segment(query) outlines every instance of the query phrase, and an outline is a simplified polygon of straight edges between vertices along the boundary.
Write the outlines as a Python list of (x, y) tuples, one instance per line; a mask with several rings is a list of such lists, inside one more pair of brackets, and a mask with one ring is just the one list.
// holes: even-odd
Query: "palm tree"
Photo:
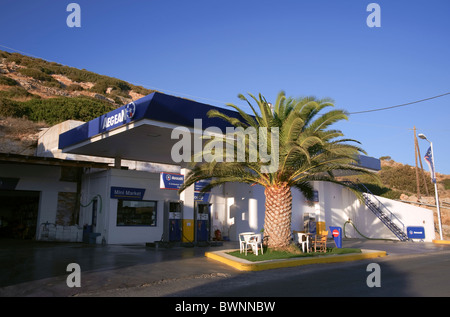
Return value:
[[(318, 99), (314, 97), (288, 98), (280, 91), (273, 108), (260, 93), (258, 98), (249, 94), (259, 108), (259, 113), (245, 96), (239, 94), (239, 98), (247, 102), (253, 113), (249, 115), (236, 105), (228, 104), (238, 112), (234, 118), (215, 110), (210, 110), (207, 116), (222, 118), (237, 130), (252, 131), (257, 136), (257, 141), (248, 134), (244, 142), (235, 142), (236, 135), (225, 134), (224, 137), (211, 137), (201, 153), (196, 154), (215, 158), (194, 164), (179, 191), (183, 191), (197, 181), (210, 178), (210, 184), (204, 188), (204, 192), (228, 182), (239, 182), (251, 185), (262, 185), (265, 189), (265, 208), (264, 235), (268, 237), (268, 248), (285, 249), (291, 242), (292, 188), (296, 188), (308, 199), (313, 199), (313, 181), (321, 181), (337, 183), (353, 191), (360, 197), (360, 193), (346, 183), (336, 179), (335, 172), (340, 170), (353, 171), (367, 174), (371, 173), (355, 165), (359, 154), (365, 152), (358, 146), (359, 142), (344, 138), (341, 131), (328, 128), (333, 124), (348, 117), (345, 111), (334, 109), (319, 115), (324, 108), (334, 107), (331, 99)], [(233, 155), (229, 157), (230, 151), (225, 155), (219, 146), (224, 142), (233, 149)], [(265, 144), (268, 148), (261, 152), (260, 144)], [(246, 149), (242, 157), (242, 145)], [(268, 163), (268, 157), (275, 159)], [(276, 168), (272, 168), (275, 160)]]

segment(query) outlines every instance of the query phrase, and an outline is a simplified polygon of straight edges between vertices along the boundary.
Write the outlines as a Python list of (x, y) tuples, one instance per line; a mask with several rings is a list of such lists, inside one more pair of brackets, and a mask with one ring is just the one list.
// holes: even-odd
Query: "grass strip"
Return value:
[(294, 250), (284, 251), (272, 250), (268, 249), (264, 249), (264, 254), (259, 253), (258, 256), (254, 254), (250, 251), (246, 255), (238, 250), (236, 251), (228, 252), (229, 255), (249, 261), (253, 262), (270, 260), (285, 259), (307, 257), (321, 256), (332, 255), (344, 254), (355, 253), (361, 253), (361, 249), (351, 248), (327, 248), (327, 253), (319, 252), (304, 253), (301, 251)]

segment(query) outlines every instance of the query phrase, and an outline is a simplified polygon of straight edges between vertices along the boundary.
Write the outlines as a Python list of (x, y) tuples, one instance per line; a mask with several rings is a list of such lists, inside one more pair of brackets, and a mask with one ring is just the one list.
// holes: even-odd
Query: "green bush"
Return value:
[(0, 75), (0, 85), (3, 85), (14, 86), (18, 85), (18, 82), (15, 80), (6, 76), (2, 75)]
[(46, 81), (50, 82), (52, 81), (56, 81), (53, 77), (46, 73), (41, 71), (40, 69), (32, 68), (21, 68), (17, 71), (24, 75), (30, 77), (34, 78), (34, 79), (42, 81)]
[(26, 76), (32, 77), (33, 78), (42, 82), (42, 84), (48, 87), (52, 87), (61, 88), (61, 83), (55, 79), (50, 75), (48, 74), (53, 74), (53, 72), (47, 69), (40, 67), (39, 69), (35, 68), (22, 68), (18, 70), (21, 73)]
[(365, 186), (369, 189), (372, 194), (383, 197), (391, 199), (399, 199), (401, 195), (401, 192), (394, 190), (382, 185), (371, 183), (364, 183)]
[(26, 111), (24, 107), (22, 107), (20, 103), (11, 100), (7, 98), (1, 97), (0, 98), (0, 116), (3, 117), (15, 117), (20, 118), (26, 115)]
[(43, 121), (51, 125), (67, 120), (74, 120), (89, 121), (103, 114), (113, 110), (115, 107), (109, 103), (92, 98), (83, 96), (81, 97), (73, 97), (75, 98), (62, 97), (46, 99), (34, 99), (20, 103), (26, 110), (26, 115), (30, 120), (38, 122)]
[(106, 94), (106, 92), (108, 88), (112, 88), (111, 90), (111, 94), (116, 95), (122, 96), (127, 98), (131, 97), (129, 95), (129, 91), (131, 90), (131, 86), (127, 83), (123, 81), (112, 78), (105, 78), (98, 80), (96, 83), (90, 90), (97, 93), (102, 94)]
[[(384, 168), (379, 173), (382, 183), (386, 186), (392, 189), (402, 192), (413, 193), (417, 193), (416, 172), (415, 168), (408, 165), (403, 165), (398, 167)], [(434, 195), (434, 188), (429, 176), (426, 176), (425, 179), (429, 193), (430, 195)], [(422, 194), (426, 193), (426, 190), (422, 175), (419, 175), (420, 185), (420, 191)]]
[(16, 98), (29, 97), (35, 96), (27, 91), (25, 88), (18, 86), (14, 86), (7, 90), (0, 91), (0, 97), (10, 98), (12, 99)]
[(32, 121), (39, 122), (43, 121), (50, 125), (56, 124), (66, 120), (71, 120), (89, 121), (116, 108), (109, 103), (85, 96), (72, 98), (66, 97), (62, 97), (46, 99), (38, 99), (34, 98), (30, 100), (22, 102), (18, 101), (14, 101), (8, 98), (0, 97), (0, 116), (7, 117), (26, 117)]
[(450, 179), (446, 179), (441, 182), (443, 183), (446, 190), (449, 190), (450, 188)]

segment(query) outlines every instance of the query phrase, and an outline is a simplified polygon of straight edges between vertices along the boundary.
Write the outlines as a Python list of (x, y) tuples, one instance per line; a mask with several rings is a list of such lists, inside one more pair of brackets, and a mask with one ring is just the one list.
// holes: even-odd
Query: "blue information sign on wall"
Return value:
[(209, 179), (207, 180), (200, 180), (195, 182), (194, 187), (194, 191), (201, 191), (205, 186), (209, 185), (210, 181)]
[(184, 181), (184, 175), (180, 174), (162, 172), (160, 174), (160, 189), (166, 189), (177, 190), (180, 188)]
[(411, 227), (407, 227), (407, 234), (408, 238), (413, 239), (425, 239), (425, 232), (424, 227), (416, 226), (409, 226)]
[(145, 189), (139, 188), (116, 187), (115, 187), (112, 186), (111, 189), (110, 198), (118, 199), (137, 200), (142, 200), (143, 198), (145, 193)]
[(194, 183), (194, 200), (196, 201), (209, 202), (210, 194), (210, 192), (201, 192), (204, 187), (208, 185), (209, 185), (210, 181), (209, 179), (205, 180), (200, 180)]
[(205, 202), (209, 202), (210, 196), (210, 192), (200, 193), (202, 192), (194, 192), (194, 200), (197, 201)]

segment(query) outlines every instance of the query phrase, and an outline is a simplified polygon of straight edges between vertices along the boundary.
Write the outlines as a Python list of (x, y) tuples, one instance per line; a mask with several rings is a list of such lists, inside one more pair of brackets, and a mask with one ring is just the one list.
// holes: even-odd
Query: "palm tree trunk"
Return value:
[(292, 199), (291, 188), (285, 182), (277, 186), (265, 187), (265, 209), (266, 207), (265, 215), (264, 234), (268, 239), (268, 248), (281, 249), (289, 246), (291, 238), (291, 227), (292, 205)]

